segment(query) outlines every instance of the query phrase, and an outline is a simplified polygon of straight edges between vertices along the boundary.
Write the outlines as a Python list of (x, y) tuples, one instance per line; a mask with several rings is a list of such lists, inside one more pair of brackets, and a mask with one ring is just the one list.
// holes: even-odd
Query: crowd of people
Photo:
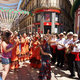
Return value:
[(56, 67), (64, 68), (62, 67), (64, 67), (64, 63), (66, 63), (68, 65), (68, 69), (70, 72), (71, 73), (69, 77), (71, 78), (75, 77), (75, 67), (78, 74), (78, 78), (80, 79), (80, 42), (78, 38), (78, 34), (73, 34), (73, 32), (69, 32), (66, 34), (67, 33), (53, 34), (49, 34), (49, 29), (47, 33), (47, 34), (42, 35), (42, 34), (37, 33), (26, 35), (28, 34), (24, 33), (22, 35), (15, 31), (13, 34), (11, 31), (8, 30), (4, 31), (3, 31), (1, 35), (1, 49), (2, 59), (3, 69), (2, 76), (2, 80), (5, 80), (7, 75), (9, 71), (10, 70), (14, 70), (19, 68), (19, 62), (22, 62), (28, 60), (30, 61), (30, 66), (34, 68), (38, 68), (39, 70), (39, 80), (50, 80), (51, 78), (51, 65), (56, 65)]

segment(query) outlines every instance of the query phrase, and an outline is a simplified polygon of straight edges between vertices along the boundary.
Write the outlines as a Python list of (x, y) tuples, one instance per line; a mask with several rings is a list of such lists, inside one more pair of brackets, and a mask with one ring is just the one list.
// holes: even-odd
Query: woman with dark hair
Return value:
[(1, 47), (2, 45), (2, 59), (3, 69), (2, 76), (2, 80), (5, 80), (10, 68), (11, 59), (12, 49), (14, 48), (15, 44), (13, 46), (10, 42), (11, 38), (11, 32), (10, 31), (6, 31), (4, 32), (3, 32), (1, 36), (2, 42)]
[(41, 45), (40, 49), (41, 53), (41, 67), (39, 73), (39, 80), (50, 80), (51, 78), (51, 71), (50, 60), (52, 57), (50, 49), (49, 40), (48, 42), (42, 38), (41, 41)]

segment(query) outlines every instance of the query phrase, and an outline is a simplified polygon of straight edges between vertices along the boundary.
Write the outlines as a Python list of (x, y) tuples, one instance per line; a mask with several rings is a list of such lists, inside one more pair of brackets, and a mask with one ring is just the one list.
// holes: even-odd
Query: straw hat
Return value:
[(74, 37), (78, 37), (78, 34), (73, 34)]

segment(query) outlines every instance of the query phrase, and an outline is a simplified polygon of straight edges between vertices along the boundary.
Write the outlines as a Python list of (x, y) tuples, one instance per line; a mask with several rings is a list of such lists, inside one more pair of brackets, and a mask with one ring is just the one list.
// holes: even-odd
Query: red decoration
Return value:
[(22, 12), (23, 14), (25, 13), (23, 12)]
[(17, 13), (20, 14), (20, 12)]
[(56, 9), (40, 9), (42, 10), (38, 10), (33, 13), (35, 13), (46, 12), (54, 12), (61, 13), (61, 11)]
[(8, 0), (3, 0), (6, 1), (10, 1)]
[(40, 25), (40, 23), (34, 23), (34, 25)]
[(11, 12), (14, 13), (14, 11)]
[(40, 32), (43, 33), (43, 31)]
[[(52, 24), (52, 22), (44, 22), (44, 25), (47, 26), (51, 26)], [(59, 25), (57, 26), (62, 25), (64, 24), (59, 23), (55, 23), (55, 25)], [(34, 25), (40, 25), (40, 23), (34, 23)]]
[(51, 26), (53, 24), (50, 22), (44, 22), (44, 25), (47, 26)]

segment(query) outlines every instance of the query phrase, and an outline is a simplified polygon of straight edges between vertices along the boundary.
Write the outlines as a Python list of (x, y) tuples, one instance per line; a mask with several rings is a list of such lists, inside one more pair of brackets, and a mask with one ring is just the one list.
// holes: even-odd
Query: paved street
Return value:
[[(38, 75), (39, 71), (36, 69), (31, 68), (28, 61), (27, 61), (23, 63), (20, 63), (20, 68), (16, 71), (12, 72), (10, 71), (8, 75), (6, 80), (38, 80)], [(50, 80), (78, 80), (76, 79), (77, 77), (76, 75), (76, 78), (74, 79), (70, 79), (68, 78), (69, 72), (68, 70), (62, 70), (58, 68), (57, 68), (54, 66), (52, 66), (52, 79)], [(1, 65), (2, 66), (0, 62), (0, 73), (2, 69)]]

